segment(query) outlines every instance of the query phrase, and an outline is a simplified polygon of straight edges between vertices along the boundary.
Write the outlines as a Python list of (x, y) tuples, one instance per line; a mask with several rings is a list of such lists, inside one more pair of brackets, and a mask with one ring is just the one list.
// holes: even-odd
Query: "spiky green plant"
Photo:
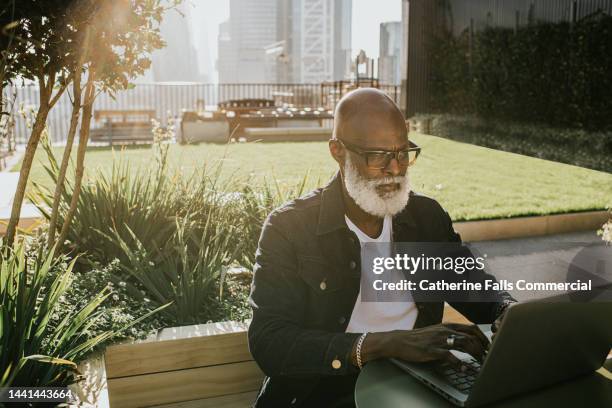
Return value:
[[(126, 280), (137, 284), (129, 284), (133, 296), (143, 298), (147, 295), (155, 306), (171, 302), (171, 306), (164, 313), (178, 325), (193, 324), (209, 320), (214, 312), (212, 306), (216, 285), (223, 267), (231, 263), (237, 247), (233, 242), (237, 235), (228, 232), (227, 228), (216, 222), (219, 208), (213, 206), (204, 226), (196, 226), (197, 222), (188, 218), (177, 220), (176, 233), (163, 249), (155, 253), (149, 253), (136, 236), (132, 235), (131, 241), (137, 243), (137, 247), (132, 249), (116, 232), (114, 238), (120, 244), (128, 261), (120, 266), (130, 279)], [(143, 287), (145, 295), (137, 289)]]
[[(164, 313), (176, 324), (188, 324), (209, 320), (212, 316), (212, 299), (222, 268), (237, 259), (244, 246), (237, 225), (237, 202), (234, 195), (225, 193), (232, 184), (231, 178), (223, 178), (223, 190), (220, 183), (221, 166), (210, 169), (203, 167), (186, 179), (177, 173), (170, 175), (165, 171), (166, 163), (163, 157), (154, 173), (143, 169), (134, 169), (120, 161), (114, 163), (110, 175), (99, 171), (81, 190), (78, 208), (69, 230), (67, 248), (86, 253), (84, 258), (99, 264), (105, 264), (118, 258), (123, 273), (113, 277), (116, 281), (129, 283), (130, 294), (136, 299), (147, 299), (158, 305), (174, 302)], [(40, 210), (48, 216), (45, 206), (52, 198), (49, 192), (40, 186), (36, 186)], [(46, 171), (55, 181), (57, 172), (52, 150), (48, 147), (49, 164)], [(59, 223), (63, 223), (63, 215), (72, 190), (69, 183), (60, 208)]]
[[(86, 254), (85, 260), (93, 260), (105, 265), (110, 262), (122, 251), (117, 242), (104, 238), (115, 230), (127, 241), (131, 230), (141, 237), (147, 237), (144, 243), (149, 247), (163, 245), (172, 235), (174, 227), (173, 215), (180, 211), (167, 193), (172, 180), (168, 179), (163, 171), (159, 171), (160, 179), (143, 169), (134, 171), (128, 164), (121, 161), (114, 161), (110, 174), (98, 172), (93, 179), (82, 186), (76, 212), (68, 231), (66, 251), (78, 251)], [(34, 202), (38, 202), (38, 207), (46, 218), (51, 217), (48, 210), (53, 199), (52, 191), (34, 182)], [(57, 223), (62, 226), (73, 192), (73, 184), (67, 180), (60, 206)], [(57, 162), (50, 145), (44, 144), (48, 160), (45, 169), (53, 181), (57, 182), (58, 172)]]
[[(136, 299), (148, 299), (156, 306), (172, 301), (173, 305), (165, 311), (165, 316), (176, 324), (190, 324), (208, 320), (215, 316), (215, 288), (221, 289), (224, 284), (222, 270), (236, 264), (251, 269), (262, 225), (269, 212), (285, 201), (302, 194), (309, 178), (307, 174), (295, 187), (281, 186), (277, 181), (256, 183), (247, 180), (242, 182), (233, 176), (221, 175), (222, 166), (202, 167), (186, 178), (178, 173), (169, 173), (166, 164), (166, 155), (160, 154), (156, 169), (133, 168), (120, 160), (113, 162), (110, 174), (99, 171), (81, 189), (77, 211), (70, 226), (66, 248), (85, 253), (85, 258), (103, 265), (118, 258), (122, 273), (112, 278), (129, 284), (129, 293)], [(36, 186), (42, 213), (46, 214), (45, 204), (53, 198), (42, 186)], [(58, 177), (52, 150), (46, 146), (49, 159), (47, 172), (54, 181)], [(58, 219), (59, 224), (63, 224), (63, 214), (73, 189), (68, 183)]]
[[(61, 300), (70, 286), (74, 278), (72, 271), (75, 260), (70, 261), (67, 267), (63, 268), (59, 265), (66, 259), (53, 257), (53, 249), (47, 250), (41, 248), (34, 256), (27, 256), (25, 244), (19, 242), (7, 255), (2, 255), (0, 265), (0, 386), (64, 386), (75, 380), (77, 364), (94, 348), (116, 335), (161, 309), (149, 313), (116, 331), (106, 331), (94, 336), (87, 336), (88, 329), (94, 324), (101, 312), (97, 309), (112, 292), (108, 287), (96, 294), (80, 309), (73, 312), (61, 311)], [(56, 325), (52, 323), (55, 312), (63, 316)]]

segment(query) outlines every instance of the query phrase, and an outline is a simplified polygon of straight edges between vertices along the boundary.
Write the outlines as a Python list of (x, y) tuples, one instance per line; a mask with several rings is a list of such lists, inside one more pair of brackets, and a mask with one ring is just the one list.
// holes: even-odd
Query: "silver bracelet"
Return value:
[(363, 343), (368, 333), (366, 332), (361, 335), (358, 341), (356, 349), (356, 354), (357, 364), (360, 370), (361, 369), (363, 368), (361, 353)]

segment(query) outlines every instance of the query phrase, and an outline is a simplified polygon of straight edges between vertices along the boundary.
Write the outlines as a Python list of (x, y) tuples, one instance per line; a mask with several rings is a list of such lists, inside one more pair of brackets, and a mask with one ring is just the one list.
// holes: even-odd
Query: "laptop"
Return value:
[(462, 371), (430, 363), (409, 363), (393, 358), (392, 362), (456, 405), (464, 407), (476, 407), (519, 394), (538, 389), (594, 372), (602, 366), (612, 347), (612, 302), (577, 303), (565, 300), (550, 300), (513, 304), (507, 311), (501, 326), (490, 347), (484, 362), (480, 364), (468, 354), (451, 351), (462, 360), (467, 370)]

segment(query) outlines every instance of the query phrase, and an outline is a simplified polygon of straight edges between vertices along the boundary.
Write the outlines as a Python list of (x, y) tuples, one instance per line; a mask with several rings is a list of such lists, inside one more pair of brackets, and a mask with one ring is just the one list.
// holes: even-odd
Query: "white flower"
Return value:
[(609, 219), (602, 227), (602, 229), (597, 232), (607, 244), (611, 244), (612, 242), (612, 219)]

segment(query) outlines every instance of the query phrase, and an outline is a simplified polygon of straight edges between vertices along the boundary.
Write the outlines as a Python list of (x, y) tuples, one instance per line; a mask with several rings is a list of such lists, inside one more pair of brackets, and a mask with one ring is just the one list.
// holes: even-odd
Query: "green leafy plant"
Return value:
[(75, 261), (71, 261), (62, 268), (67, 259), (53, 257), (53, 249), (45, 250), (42, 246), (35, 255), (28, 256), (24, 243), (18, 243), (7, 254), (2, 256), (0, 266), (0, 386), (63, 386), (75, 381), (77, 373), (77, 365), (92, 349), (110, 339), (120, 331), (125, 330), (159, 310), (155, 310), (127, 324), (118, 331), (105, 331), (93, 336), (88, 335), (88, 331), (100, 316), (99, 306), (111, 295), (111, 289), (107, 287), (92, 296), (80, 309), (68, 311), (61, 310), (62, 297), (66, 294), (75, 277), (72, 272)]
[(612, 131), (612, 100), (609, 96), (612, 92), (612, 76), (608, 75), (612, 67), (612, 16), (599, 11), (574, 22), (535, 22), (513, 28), (481, 24), (472, 33), (468, 27), (460, 33), (455, 33), (452, 21), (436, 30), (427, 39), (427, 54), (430, 60), (428, 113), (474, 114), (483, 118), (536, 124), (558, 128), (581, 129), (592, 131)]
[[(152, 302), (143, 301), (141, 297), (134, 297), (126, 282), (116, 279), (122, 272), (119, 261), (116, 260), (107, 265), (89, 269), (75, 273), (76, 277), (65, 294), (60, 299), (60, 304), (51, 319), (51, 325), (58, 324), (66, 313), (72, 313), (83, 308), (92, 297), (107, 287), (111, 288), (112, 292), (98, 308), (100, 313), (97, 319), (88, 329), (86, 335), (94, 336), (105, 331), (116, 331), (116, 335), (108, 339), (107, 344), (125, 339), (141, 339), (145, 338), (160, 328), (172, 326), (172, 322), (162, 313), (158, 313), (145, 320), (135, 324), (128, 329), (121, 331), (119, 330), (137, 318), (151, 312), (155, 307)], [(62, 272), (62, 268), (55, 268), (49, 278)]]
[[(162, 315), (168, 324), (190, 324), (225, 317), (223, 309), (235, 316), (245, 314), (233, 306), (228, 309), (224, 302), (242, 298), (249, 286), (225, 281), (223, 271), (237, 267), (251, 269), (264, 219), (273, 209), (289, 199), (302, 194), (308, 180), (308, 174), (294, 187), (285, 187), (276, 182), (253, 183), (249, 180), (240, 181), (234, 177), (221, 175), (221, 166), (199, 168), (188, 178), (179, 173), (169, 174), (167, 167), (167, 149), (159, 142), (152, 149), (156, 167), (135, 169), (120, 158), (115, 160), (109, 174), (99, 170), (82, 188), (78, 197), (79, 202), (64, 244), (64, 250), (84, 252), (79, 269), (84, 273), (93, 267), (115, 263), (118, 267), (109, 277), (113, 284), (125, 284), (128, 297), (133, 301), (156, 306), (174, 302)], [(39, 185), (35, 185), (35, 198), (43, 215), (50, 217), (47, 208), (53, 197), (50, 191)], [(49, 161), (46, 170), (52, 180), (56, 180), (58, 168), (51, 146), (44, 143)], [(71, 184), (67, 183), (63, 199), (60, 203), (58, 221), (61, 226), (72, 194)], [(230, 299), (222, 299), (223, 287), (231, 285)]]
[[(149, 250), (162, 245), (171, 238), (175, 224), (174, 216), (180, 213), (180, 204), (172, 201), (175, 196), (174, 191), (169, 191), (173, 180), (167, 180), (164, 175), (160, 180), (144, 170), (136, 170), (129, 167), (128, 163), (114, 160), (110, 174), (99, 172), (81, 188), (78, 205), (66, 237), (68, 251), (78, 251), (86, 254), (82, 261), (103, 265), (110, 263), (123, 252), (118, 241), (106, 238), (116, 232), (126, 241), (131, 243), (131, 234), (141, 237), (142, 243)], [(51, 216), (49, 209), (54, 195), (45, 187), (35, 184), (33, 201), (39, 203), (39, 209), (48, 220)], [(66, 181), (58, 217), (58, 224), (63, 226), (64, 216), (68, 210), (73, 191), (71, 181)], [(44, 168), (55, 183), (57, 181), (58, 171), (57, 163), (50, 144), (43, 144), (47, 154), (48, 163)], [(119, 257), (121, 262), (127, 259)]]
[(567, 129), (541, 125), (518, 123), (509, 121), (486, 119), (471, 115), (446, 115), (422, 115), (414, 118), (427, 118), (431, 120), (431, 134), (455, 140), (487, 147), (570, 164), (609, 172), (612, 171), (612, 156), (606, 153), (612, 150), (612, 131), (602, 132), (591, 132), (580, 129)]
[(214, 207), (202, 228), (195, 226), (197, 222), (189, 219), (177, 220), (177, 227), (174, 235), (161, 250), (152, 253), (147, 251), (136, 236), (132, 235), (131, 242), (136, 242), (136, 249), (125, 242), (119, 234), (109, 238), (119, 242), (128, 261), (120, 266), (126, 275), (115, 279), (126, 279), (134, 297), (147, 301), (151, 301), (156, 305), (172, 302), (172, 306), (165, 310), (165, 314), (175, 323), (180, 325), (197, 323), (208, 320), (213, 316), (215, 308), (215, 290), (222, 268), (230, 264), (235, 256), (236, 245), (232, 243), (237, 237), (216, 221), (217, 211), (220, 207)]
[[(75, 2), (55, 1), (21, 0), (6, 7), (0, 12), (0, 26), (2, 30), (0, 37), (0, 106), (2, 106), (3, 88), (17, 79), (30, 80), (38, 84), (39, 92), (37, 111), (23, 159), (5, 239), (7, 250), (15, 239), (20, 211), (26, 192), (30, 172), (36, 151), (45, 127), (47, 117), (66, 89), (72, 84), (72, 113), (65, 152), (51, 210), (48, 245), (52, 246), (58, 231), (60, 244), (55, 247), (60, 249), (77, 204), (77, 197), (84, 171), (84, 158), (92, 116), (94, 100), (101, 90), (111, 93), (121, 89), (127, 89), (131, 80), (144, 73), (150, 65), (149, 55), (155, 50), (164, 46), (159, 27), (165, 11), (178, 5), (181, 1), (141, 0), (122, 1), (104, 0), (83, 0)], [(81, 122), (73, 189), (78, 192), (65, 215), (64, 231), (57, 230), (56, 223), (58, 208), (71, 150), (80, 116)]]
[[(214, 297), (222, 267), (229, 265), (239, 258), (246, 244), (240, 238), (236, 197), (220, 188), (220, 166), (210, 171), (204, 167), (185, 180), (180, 174), (168, 175), (164, 150), (156, 150), (159, 159), (156, 171), (136, 170), (119, 160), (113, 164), (110, 175), (100, 172), (81, 189), (78, 207), (68, 232), (66, 249), (85, 252), (83, 270), (96, 265), (104, 265), (118, 260), (119, 272), (111, 276), (114, 284), (126, 283), (130, 298), (157, 306), (173, 301), (173, 305), (163, 313), (171, 324), (189, 324), (209, 320), (218, 308)], [(41, 211), (49, 218), (47, 207), (52, 197), (51, 193), (40, 186), (35, 186)], [(50, 161), (46, 169), (51, 178), (57, 177), (57, 163), (50, 146), (44, 144)], [(68, 183), (61, 205), (58, 220), (61, 225), (72, 191)], [(224, 179), (224, 188), (232, 188), (232, 180)]]

